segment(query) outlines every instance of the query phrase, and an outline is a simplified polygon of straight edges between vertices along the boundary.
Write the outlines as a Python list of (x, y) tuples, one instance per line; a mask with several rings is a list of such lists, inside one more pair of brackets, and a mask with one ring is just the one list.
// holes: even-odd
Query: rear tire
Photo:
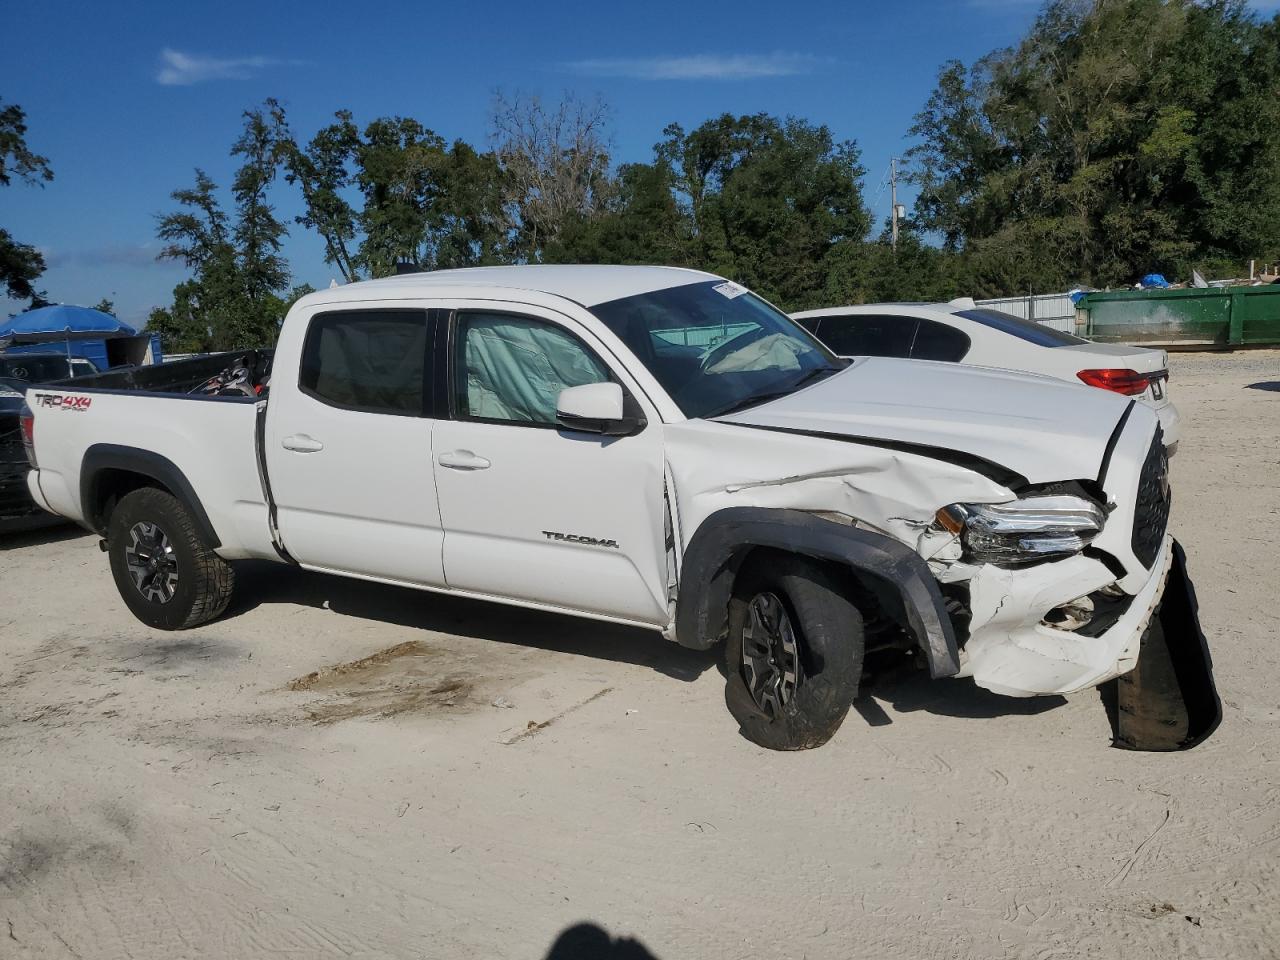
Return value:
[(746, 738), (768, 749), (799, 750), (822, 746), (837, 732), (856, 696), (861, 674), (864, 646), (862, 617), (831, 570), (818, 562), (793, 554), (771, 554), (766, 561), (756, 561), (738, 575), (730, 608), (728, 640), (725, 645), (726, 704)]
[(113, 577), (122, 599), (137, 619), (151, 627), (164, 630), (188, 629), (210, 621), (222, 614), (230, 601), (235, 577), (231, 565), (216, 555), (202, 537), (188, 509), (177, 498), (158, 488), (142, 488), (126, 495), (113, 510), (108, 525), (108, 549)]

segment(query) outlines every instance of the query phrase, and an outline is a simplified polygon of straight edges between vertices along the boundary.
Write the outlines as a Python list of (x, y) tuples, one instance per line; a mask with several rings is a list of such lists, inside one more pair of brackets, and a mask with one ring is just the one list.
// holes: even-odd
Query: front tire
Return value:
[(127, 494), (112, 512), (108, 526), (108, 549), (113, 577), (122, 600), (138, 620), (154, 629), (171, 630), (189, 629), (214, 619), (225, 611), (232, 594), (235, 574), (228, 563), (216, 555), (202, 537), (189, 511), (179, 500), (161, 489), (143, 488)]
[(737, 577), (730, 608), (728, 640), (725, 645), (726, 703), (747, 739), (772, 750), (800, 750), (822, 746), (838, 731), (857, 693), (862, 667), (864, 641), (862, 617), (829, 567), (807, 558), (790, 554), (770, 555), (767, 560), (756, 560)]

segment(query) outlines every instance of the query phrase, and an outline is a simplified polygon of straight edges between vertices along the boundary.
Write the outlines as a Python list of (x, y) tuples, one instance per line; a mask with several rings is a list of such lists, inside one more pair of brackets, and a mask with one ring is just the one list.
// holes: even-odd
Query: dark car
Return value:
[(30, 497), (26, 481), (29, 466), (22, 442), (19, 421), (26, 391), (32, 384), (52, 382), (98, 373), (97, 367), (87, 359), (51, 353), (0, 354), (0, 531), (10, 531), (61, 521), (39, 508)]

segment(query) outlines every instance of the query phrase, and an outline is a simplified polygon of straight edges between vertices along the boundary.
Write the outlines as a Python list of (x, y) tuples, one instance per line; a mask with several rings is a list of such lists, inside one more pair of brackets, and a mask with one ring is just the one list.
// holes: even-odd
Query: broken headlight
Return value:
[(1064, 495), (1029, 497), (1002, 504), (954, 504), (937, 511), (936, 521), (943, 528), (961, 536), (967, 558), (975, 562), (1009, 565), (1070, 556), (1089, 545), (1103, 529), (1106, 514), (1098, 505), (1081, 497)]

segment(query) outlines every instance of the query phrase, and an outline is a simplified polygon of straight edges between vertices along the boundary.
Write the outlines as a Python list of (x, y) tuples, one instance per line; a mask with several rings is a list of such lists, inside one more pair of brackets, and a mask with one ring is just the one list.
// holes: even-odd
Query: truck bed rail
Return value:
[(218, 353), (162, 364), (113, 369), (99, 374), (60, 381), (50, 385), (65, 389), (137, 391), (184, 395), (191, 394), (212, 378), (231, 367), (239, 365), (249, 370), (252, 384), (258, 387), (270, 374), (274, 351), (269, 348)]

